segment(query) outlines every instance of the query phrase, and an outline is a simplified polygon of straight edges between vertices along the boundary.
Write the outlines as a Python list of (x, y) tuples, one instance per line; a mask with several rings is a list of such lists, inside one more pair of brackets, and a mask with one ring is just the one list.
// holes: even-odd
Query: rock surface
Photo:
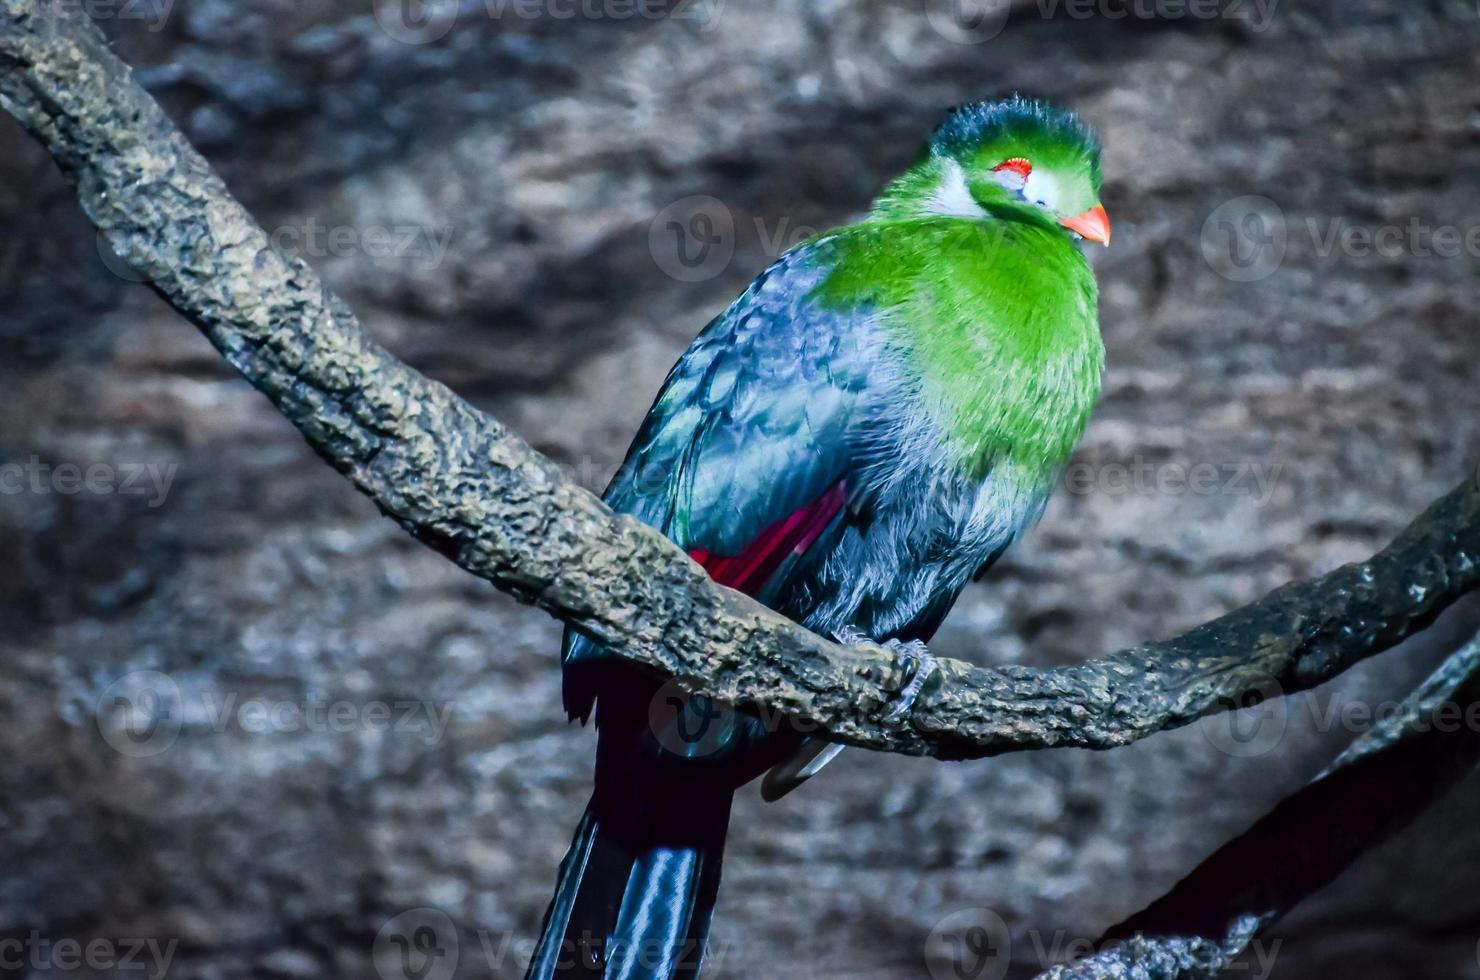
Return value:
[[(1109, 365), (1103, 402), (1046, 521), (963, 600), (936, 642), (940, 652), (994, 663), (1060, 664), (1180, 630), (1299, 578), (1368, 554), (1477, 464), (1480, 277), (1480, 10), (1469, 2), (1261, 4), (1031, 3), (963, 29), (939, 5), (696, 1), (659, 20), (646, 3), (470, 3), (419, 31), (362, 3), (199, 0), (100, 8), (123, 53), (265, 225), (312, 260), (393, 351), (491, 410), (599, 490), (672, 359), (697, 329), (785, 246), (858, 213), (952, 103), (1018, 88), (1075, 106), (1103, 133), (1115, 247), (1096, 254)], [(0, 131), (0, 385), (0, 660), (0, 941), (0, 968), (23, 976), (110, 975), (100, 958), (68, 970), (64, 941), (123, 957), (136, 939), (155, 938), (170, 977), (402, 977), (395, 943), (424, 908), (445, 952), (431, 976), (518, 976), (589, 783), (592, 733), (564, 724), (554, 659), (559, 629), (405, 538), (308, 452), (294, 432), (187, 327), (103, 254), (52, 163), (6, 119)], [(769, 807), (747, 790), (737, 804), (713, 961), (716, 976), (948, 977), (943, 938), (1000, 920), (1011, 939), (967, 977), (1031, 976), (1143, 905), (1313, 773), (1480, 620), (1472, 604), (1415, 641), (1240, 733), (1214, 722), (1109, 753), (1049, 752), (956, 765), (847, 753), (804, 791)], [(1252, 976), (1473, 977), (1480, 937), (1480, 789), (1469, 784), (1279, 925), (1248, 963)]]

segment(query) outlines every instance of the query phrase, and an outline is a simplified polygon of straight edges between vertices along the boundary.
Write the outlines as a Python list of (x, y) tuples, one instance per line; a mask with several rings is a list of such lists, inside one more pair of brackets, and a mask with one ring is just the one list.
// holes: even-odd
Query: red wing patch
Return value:
[(752, 595), (759, 591), (787, 558), (807, 551), (841, 510), (846, 501), (846, 480), (840, 480), (825, 491), (821, 496), (765, 529), (736, 556), (721, 556), (701, 547), (689, 549), (690, 556), (704, 567), (715, 582)]

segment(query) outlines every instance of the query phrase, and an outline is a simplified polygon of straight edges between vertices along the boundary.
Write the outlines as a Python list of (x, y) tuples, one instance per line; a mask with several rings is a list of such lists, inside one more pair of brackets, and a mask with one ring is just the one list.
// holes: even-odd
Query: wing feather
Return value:
[[(611, 507), (651, 524), (693, 554), (717, 580), (762, 598), (806, 550), (822, 540), (844, 507), (864, 417), (864, 395), (878, 332), (871, 310), (840, 312), (826, 308), (812, 294), (831, 266), (825, 237), (791, 251), (764, 273), (697, 337), (670, 372), (604, 498)], [(585, 718), (594, 700), (594, 684), (585, 683), (569, 668), (600, 653), (594, 643), (568, 631), (565, 646), (567, 711)]]

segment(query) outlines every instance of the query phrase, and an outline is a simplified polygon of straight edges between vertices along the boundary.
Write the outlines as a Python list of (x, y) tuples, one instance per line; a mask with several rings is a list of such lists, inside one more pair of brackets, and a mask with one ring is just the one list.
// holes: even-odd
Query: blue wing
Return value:
[[(789, 252), (762, 275), (697, 337), (670, 372), (604, 499), (612, 508), (646, 522), (701, 559), (722, 580), (706, 557), (738, 556), (778, 544), (790, 548), (796, 540), (778, 535), (788, 518), (803, 512), (826, 516), (816, 505), (846, 481), (856, 462), (858, 438), (865, 422), (865, 393), (879, 337), (871, 310), (830, 311), (813, 294), (831, 267), (827, 238)], [(586, 718), (596, 691), (570, 668), (598, 653), (595, 643), (568, 632), (565, 645), (567, 711)], [(746, 590), (763, 599), (790, 566), (769, 555), (770, 584)]]

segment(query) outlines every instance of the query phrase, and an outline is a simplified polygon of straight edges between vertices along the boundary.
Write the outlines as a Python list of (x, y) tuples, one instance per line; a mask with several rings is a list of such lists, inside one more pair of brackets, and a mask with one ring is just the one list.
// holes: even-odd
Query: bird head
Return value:
[(923, 160), (887, 189), (875, 208), (881, 216), (897, 218), (942, 215), (977, 218), (1002, 217), (1059, 225), (1082, 238), (1108, 245), (1110, 237), (1109, 218), (1099, 200), (1101, 181), (1099, 141), (1093, 131), (1072, 112), (1016, 96), (1002, 101), (974, 103), (956, 109), (933, 134)]

